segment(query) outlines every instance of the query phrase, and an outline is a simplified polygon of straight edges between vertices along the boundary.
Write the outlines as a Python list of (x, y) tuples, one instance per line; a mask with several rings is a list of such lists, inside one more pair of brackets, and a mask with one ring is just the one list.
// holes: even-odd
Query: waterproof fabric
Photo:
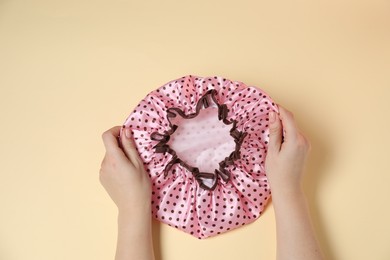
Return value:
[(144, 164), (146, 171), (150, 178), (152, 187), (152, 214), (158, 220), (201, 239), (222, 233), (255, 221), (262, 213), (271, 195), (264, 165), (269, 137), (268, 114), (271, 111), (279, 112), (277, 106), (264, 91), (237, 81), (233, 81), (220, 77), (201, 77), (190, 75), (169, 82), (148, 94), (138, 105), (126, 120), (124, 126), (132, 130), (136, 147)]

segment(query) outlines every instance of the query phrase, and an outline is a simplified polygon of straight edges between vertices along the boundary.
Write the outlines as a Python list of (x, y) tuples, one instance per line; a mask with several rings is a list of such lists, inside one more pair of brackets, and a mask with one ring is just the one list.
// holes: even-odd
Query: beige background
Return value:
[[(0, 111), (1, 115), (0, 154), (0, 260), (26, 260), (113, 259), (116, 240), (116, 209), (98, 181), (98, 172), (104, 152), (100, 133), (114, 125), (120, 125), (138, 102), (149, 92), (170, 80), (189, 74), (204, 76), (219, 75), (263, 88), (278, 102), (294, 112), (301, 128), (311, 140), (313, 146), (305, 186), (319, 239), (329, 259), (390, 259), (390, 208), (389, 134), (390, 118), (390, 2), (385, 0), (277, 1), (93, 1), (81, 0), (59, 1), (36, 1), (0, 0)], [(158, 259), (168, 260), (185, 259), (275, 259), (275, 232), (274, 213), (271, 205), (260, 219), (253, 224), (220, 236), (202, 241), (169, 227), (154, 222), (154, 238)]]

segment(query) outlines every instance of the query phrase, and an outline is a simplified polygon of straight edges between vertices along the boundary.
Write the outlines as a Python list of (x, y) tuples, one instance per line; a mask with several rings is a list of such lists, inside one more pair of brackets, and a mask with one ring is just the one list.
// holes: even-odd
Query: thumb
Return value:
[(122, 128), (121, 135), (121, 141), (124, 153), (136, 168), (138, 168), (142, 165), (141, 160), (135, 146), (135, 144), (133, 140), (133, 136), (130, 128)]
[(281, 147), (282, 141), (282, 125), (278, 115), (275, 112), (271, 111), (273, 112), (269, 112), (269, 143), (268, 150), (271, 151), (275, 152), (279, 152)]

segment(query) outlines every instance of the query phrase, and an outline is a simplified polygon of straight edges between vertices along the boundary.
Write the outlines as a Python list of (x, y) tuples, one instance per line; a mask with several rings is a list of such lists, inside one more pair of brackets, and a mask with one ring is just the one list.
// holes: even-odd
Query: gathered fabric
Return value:
[(264, 90), (236, 81), (232, 81), (222, 77), (201, 77), (189, 75), (169, 82), (148, 94), (138, 105), (125, 121), (124, 126), (131, 129), (137, 149), (151, 182), (152, 192), (152, 214), (158, 220), (201, 239), (217, 235), (255, 221), (262, 214), (271, 194), (265, 170), (265, 160), (269, 138), (268, 115), (270, 111), (278, 112), (278, 107)]

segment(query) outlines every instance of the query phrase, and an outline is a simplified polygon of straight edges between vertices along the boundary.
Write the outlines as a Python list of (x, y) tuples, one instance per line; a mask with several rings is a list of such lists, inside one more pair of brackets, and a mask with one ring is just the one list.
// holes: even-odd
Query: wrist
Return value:
[(300, 184), (292, 187), (280, 187), (273, 189), (271, 188), (272, 199), (274, 204), (276, 203), (277, 204), (290, 201), (292, 199), (296, 200), (299, 199), (304, 199), (305, 195), (303, 189)]
[(127, 218), (132, 218), (147, 219), (151, 217), (151, 205), (148, 203), (147, 205), (143, 205), (131, 206), (127, 205), (123, 206), (118, 206), (118, 214), (119, 216), (123, 216)]
[(123, 228), (130, 228), (131, 230), (131, 234), (136, 235), (143, 235), (150, 234), (151, 230), (152, 221), (151, 220), (151, 213), (150, 211), (146, 212), (142, 212), (131, 210), (133, 211), (124, 210), (120, 209), (118, 212), (117, 221), (118, 219), (118, 224)]

